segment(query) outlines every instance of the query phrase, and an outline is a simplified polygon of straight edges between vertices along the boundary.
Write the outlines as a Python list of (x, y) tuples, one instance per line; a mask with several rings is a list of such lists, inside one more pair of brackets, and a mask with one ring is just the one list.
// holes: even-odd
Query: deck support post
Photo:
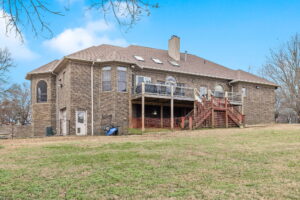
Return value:
[(228, 94), (229, 93), (225, 92), (225, 120), (226, 128), (228, 128)]
[(171, 123), (171, 128), (173, 131), (174, 127), (174, 86), (171, 86), (171, 121), (170, 119)]
[(242, 94), (241, 103), (241, 112), (243, 116), (244, 114), (244, 96), (245, 98), (244, 94)]
[(128, 118), (129, 116), (128, 122), (128, 126), (129, 128), (133, 128), (132, 124), (132, 120), (133, 116), (132, 115), (132, 102), (130, 98), (129, 103), (129, 113)]
[(145, 85), (146, 84), (142, 83), (142, 114), (141, 112), (142, 116), (142, 132), (146, 131), (145, 130)]
[(211, 96), (211, 107), (212, 105), (211, 112), (211, 128), (214, 128), (215, 124), (214, 115), (214, 98), (215, 97)]
[(193, 120), (192, 116), (189, 116), (189, 130), (192, 130), (193, 128)]
[(163, 105), (161, 105), (160, 108), (160, 127), (163, 128)]

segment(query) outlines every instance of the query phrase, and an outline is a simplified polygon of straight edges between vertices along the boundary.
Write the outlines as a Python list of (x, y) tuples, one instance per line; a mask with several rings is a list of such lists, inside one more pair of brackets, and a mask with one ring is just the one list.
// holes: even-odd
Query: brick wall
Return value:
[(274, 87), (262, 85), (258, 84), (246, 83), (241, 82), (236, 85), (237, 91), (241, 91), (243, 87), (246, 88), (246, 96), (244, 99), (244, 105), (245, 123), (250, 125), (255, 124), (265, 124), (274, 123), (275, 121), (275, 96)]
[(229, 85), (227, 80), (218, 79), (206, 77), (202, 77), (189, 75), (177, 73), (167, 72), (148, 70), (137, 70), (133, 73), (136, 75), (140, 75), (144, 76), (151, 77), (152, 84), (153, 83), (158, 83), (158, 81), (165, 81), (166, 77), (168, 76), (172, 76), (176, 79), (177, 83), (184, 83), (186, 87), (197, 88), (199, 89), (202, 85), (202, 87), (206, 87), (211, 90), (214, 90), (215, 85), (222, 85), (225, 91), (229, 91), (230, 89)]
[[(46, 127), (56, 127), (56, 112), (55, 114), (56, 106), (56, 97), (55, 76), (50, 74), (49, 74), (47, 75), (34, 75), (31, 80), (32, 105), (32, 119), (33, 117), (32, 125), (33, 131), (35, 136), (44, 136), (46, 132)], [(36, 90), (37, 92), (37, 83), (41, 80), (42, 80), (46, 81), (47, 85), (47, 102), (39, 103), (37, 103)]]
[[(46, 75), (34, 75), (31, 80), (33, 117), (33, 130), (35, 135), (40, 136), (45, 135), (45, 127), (52, 126), (58, 134), (60, 130), (59, 117), (59, 113), (61, 109), (67, 109), (67, 119), (70, 123), (70, 127), (69, 134), (74, 135), (76, 125), (75, 114), (77, 110), (87, 111), (87, 133), (90, 135), (92, 131), (91, 102), (91, 62), (81, 62), (69, 61), (61, 71), (55, 76), (50, 74)], [(120, 133), (126, 133), (132, 111), (131, 106), (132, 79), (133, 75), (141, 75), (151, 77), (153, 83), (160, 81), (165, 81), (167, 75), (175, 77), (178, 83), (184, 83), (186, 87), (199, 88), (204, 85), (209, 89), (213, 90), (216, 85), (222, 85), (225, 91), (231, 91), (231, 87), (226, 80), (175, 73), (150, 70), (141, 70), (138, 68), (132, 69), (130, 65), (119, 63), (111, 63), (107, 64), (94, 64), (93, 82), (94, 86), (93, 92), (94, 100), (94, 134), (103, 134), (103, 126), (111, 124), (120, 126)], [(256, 88), (257, 84), (243, 83), (235, 83), (233, 89), (240, 92), (243, 86), (247, 88), (247, 95), (244, 108), (247, 124), (270, 123), (274, 122), (274, 100), (275, 98), (274, 87), (259, 85), (259, 89)], [(44, 103), (36, 103), (36, 85), (39, 80), (46, 80), (48, 88), (48, 102)], [(122, 66), (127, 67), (127, 92), (117, 92), (117, 66)], [(106, 66), (112, 67), (111, 75), (112, 91), (102, 91), (102, 82), (101, 69)]]

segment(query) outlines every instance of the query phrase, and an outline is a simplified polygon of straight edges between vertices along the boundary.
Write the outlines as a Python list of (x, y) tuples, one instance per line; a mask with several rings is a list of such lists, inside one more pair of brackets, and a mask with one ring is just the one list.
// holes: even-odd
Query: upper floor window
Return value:
[(121, 92), (126, 92), (127, 90), (127, 68), (125, 67), (119, 67), (117, 68), (118, 78), (118, 91)]
[(37, 103), (46, 102), (47, 102), (47, 84), (44, 80), (40, 80), (37, 84)]
[(110, 91), (112, 90), (111, 81), (111, 67), (103, 67), (102, 70), (102, 91)]
[(207, 96), (208, 93), (207, 88), (206, 86), (201, 86), (199, 91), (200, 93), (200, 97)]
[(222, 97), (220, 98), (224, 97), (224, 91), (223, 86), (219, 85), (216, 85), (214, 89), (214, 96), (218, 97)]
[(172, 76), (167, 76), (166, 79), (166, 85), (171, 85), (176, 86), (177, 84), (176, 83), (176, 79)]
[(246, 97), (247, 93), (246, 87), (245, 89), (243, 86), (242, 91), (242, 96), (245, 97)]
[(136, 77), (136, 85), (139, 85), (144, 82), (145, 83), (151, 83), (151, 77), (139, 76), (138, 74)]

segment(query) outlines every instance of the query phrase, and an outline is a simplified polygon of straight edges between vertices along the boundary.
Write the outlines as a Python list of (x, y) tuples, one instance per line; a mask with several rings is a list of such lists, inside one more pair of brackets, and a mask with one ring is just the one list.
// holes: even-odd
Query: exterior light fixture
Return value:
[(155, 109), (152, 114), (155, 115), (157, 115), (157, 111)]

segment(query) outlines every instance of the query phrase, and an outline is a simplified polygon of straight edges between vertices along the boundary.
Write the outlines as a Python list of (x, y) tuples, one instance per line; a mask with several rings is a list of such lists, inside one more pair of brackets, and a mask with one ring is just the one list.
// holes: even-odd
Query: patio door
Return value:
[(86, 111), (76, 111), (76, 135), (79, 135), (84, 136), (82, 135), (87, 135), (87, 115)]
[(61, 130), (60, 128), (61, 132), (61, 135), (66, 136), (67, 134), (67, 120), (66, 109), (62, 109), (61, 111), (60, 109), (60, 120)]

